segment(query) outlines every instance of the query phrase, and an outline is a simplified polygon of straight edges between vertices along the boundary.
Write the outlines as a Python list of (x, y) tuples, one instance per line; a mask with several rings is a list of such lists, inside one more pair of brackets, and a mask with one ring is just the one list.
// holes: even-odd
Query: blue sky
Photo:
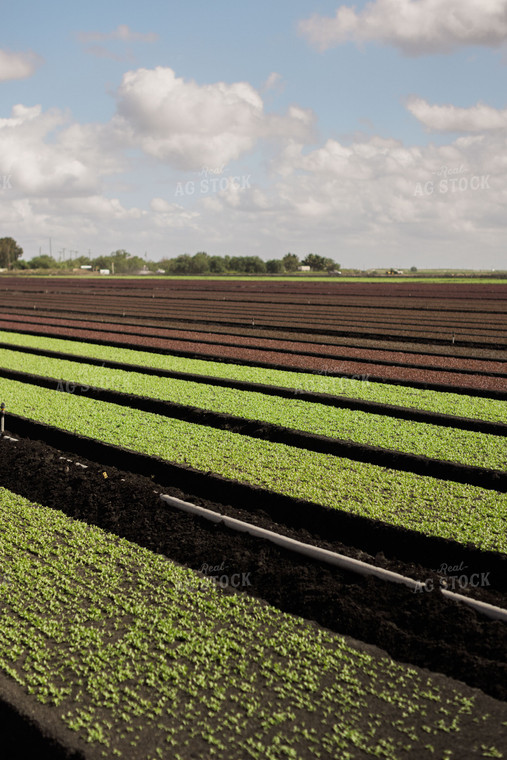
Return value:
[(266, 259), (294, 252), (302, 256), (311, 251), (334, 258), (346, 267), (404, 266), (505, 268), (507, 110), (505, 101), (507, 0), (381, 0), (348, 2), (231, 2), (90, 2), (81, 6), (49, 0), (45, 4), (23, 0), (4, 8), (0, 41), (0, 236), (12, 236), (24, 247), (25, 259), (51, 248), (57, 256), (71, 250), (99, 255), (121, 248), (155, 259), (203, 250), (213, 254), (254, 254)]

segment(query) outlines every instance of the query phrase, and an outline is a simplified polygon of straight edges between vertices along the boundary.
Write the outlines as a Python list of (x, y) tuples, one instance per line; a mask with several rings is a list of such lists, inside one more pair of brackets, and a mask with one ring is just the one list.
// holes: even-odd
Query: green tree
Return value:
[(165, 258), (157, 262), (157, 268), (163, 269), (166, 274), (170, 273), (171, 272), (172, 264), (172, 260), (170, 259)]
[(92, 263), (90, 258), (84, 255), (78, 257), (74, 259), (67, 259), (63, 261), (59, 264), (60, 268), (69, 270), (76, 269), (83, 265), (89, 265)]
[(90, 265), (92, 262), (90, 258), (86, 256), (83, 255), (78, 257), (72, 262), (75, 268), (76, 267), (77, 268), (81, 266)]
[(319, 255), (309, 253), (301, 263), (306, 266), (310, 266), (312, 271), (325, 271), (327, 267), (329, 262), (331, 261), (334, 268), (334, 262)]
[(144, 259), (139, 256), (129, 256), (121, 266), (119, 270), (116, 270), (116, 264), (115, 267), (115, 272), (117, 271), (120, 273), (132, 273), (147, 268)]
[(337, 271), (335, 270), (340, 270), (341, 265), (330, 258), (326, 258), (325, 261), (325, 267), (328, 272)]
[(242, 258), (244, 262), (244, 271), (247, 273), (266, 273), (266, 264), (260, 257), (256, 256), (247, 256)]
[(110, 259), (110, 265), (102, 268), (109, 268), (113, 270), (115, 274), (125, 274), (134, 272), (144, 268), (145, 264), (144, 260), (138, 256), (133, 256), (124, 249), (120, 249), (111, 253), (108, 258)]
[(242, 256), (234, 256), (230, 257), (229, 266), (229, 271), (236, 273), (244, 273), (246, 270), (246, 257)]
[(413, 266), (411, 267), (410, 268), (410, 272), (418, 272), (417, 267)]
[(92, 265), (95, 270), (102, 269), (111, 269), (112, 265), (112, 256), (100, 256), (91, 260)]
[(282, 264), (285, 271), (289, 272), (293, 271), (297, 271), (300, 264), (300, 260), (298, 256), (291, 253), (287, 253), (282, 259)]
[(0, 267), (10, 269), (17, 260), (17, 259), (21, 257), (23, 253), (23, 249), (19, 246), (13, 238), (9, 237), (0, 238)]
[(183, 254), (171, 260), (170, 272), (176, 274), (191, 274), (192, 257), (188, 254)]
[(210, 272), (218, 274), (227, 272), (227, 266), (225, 258), (220, 256), (212, 256), (209, 260), (210, 268)]
[(48, 255), (44, 254), (33, 258), (28, 262), (30, 269), (43, 269), (58, 268), (58, 264), (56, 260), (52, 257)]
[(28, 261), (21, 259), (19, 259), (13, 263), (12, 268), (16, 270), (23, 270), (30, 269), (30, 266)]
[(284, 270), (283, 262), (279, 259), (273, 259), (266, 262), (266, 268), (268, 273), (274, 273), (272, 274), (282, 273)]
[(198, 252), (192, 257), (190, 266), (190, 270), (191, 274), (204, 274), (209, 273), (210, 269), (210, 258), (207, 253), (203, 252)]

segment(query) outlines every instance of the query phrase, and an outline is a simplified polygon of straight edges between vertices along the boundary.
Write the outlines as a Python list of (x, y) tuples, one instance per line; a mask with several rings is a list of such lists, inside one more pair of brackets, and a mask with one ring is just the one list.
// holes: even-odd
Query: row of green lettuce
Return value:
[[(118, 348), (62, 339), (28, 335), (0, 330), (0, 342), (16, 346), (61, 352), (106, 361), (112, 361), (143, 366), (152, 368), (289, 388), (299, 392), (308, 391), (348, 397), (418, 409), (434, 412), (495, 422), (505, 422), (507, 418), (507, 402), (503, 401), (454, 393), (447, 393), (369, 381), (315, 374), (277, 370), (178, 357), (124, 348)], [(323, 359), (322, 372), (326, 372), (326, 363)]]
[(130, 372), (0, 349), (0, 367), (55, 378), (55, 388), (68, 388), (73, 391), (76, 385), (90, 386), (168, 401), (252, 420), (265, 422), (308, 433), (348, 440), (363, 444), (470, 465), (501, 470), (507, 467), (507, 450), (506, 439), (502, 437), (401, 419), (383, 415), (335, 407), (294, 399), (271, 397), (259, 392), (250, 392), (176, 379)]
[[(212, 581), (132, 543), (0, 488), (0, 671), (34, 699), (51, 708), (51, 720), (66, 728), (98, 757), (151, 760), (194, 757), (275, 760), (382, 758), (393, 760), (415, 756), (435, 756), (435, 745), (447, 760), (465, 757), (501, 758), (507, 735), (507, 706), (503, 722), (498, 722), (498, 703), (457, 682), (403, 665), (345, 638), (241, 594), (228, 595)], [(226, 558), (215, 557), (212, 564), (218, 564)]]
[(507, 552), (507, 494), (477, 487), (399, 471), (237, 434), (67, 393), (0, 378), (0, 394), (12, 412), (71, 432), (142, 453), (286, 495), (434, 535), (502, 552)]

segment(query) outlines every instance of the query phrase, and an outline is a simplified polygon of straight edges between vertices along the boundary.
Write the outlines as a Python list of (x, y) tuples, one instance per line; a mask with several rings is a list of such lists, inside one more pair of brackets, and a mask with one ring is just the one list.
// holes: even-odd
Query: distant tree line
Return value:
[(211, 256), (204, 252), (198, 252), (193, 255), (185, 254), (155, 262), (132, 255), (123, 249), (105, 255), (92, 258), (81, 256), (63, 261), (59, 261), (45, 253), (28, 260), (21, 259), (24, 250), (10, 237), (0, 238), (0, 268), (21, 270), (38, 269), (49, 269), (71, 270), (86, 266), (94, 270), (107, 269), (115, 274), (131, 274), (143, 269), (147, 269), (154, 272), (161, 271), (167, 274), (197, 275), (210, 274), (278, 274), (297, 271), (300, 266), (309, 266), (312, 271), (337, 271), (341, 266), (332, 259), (310, 253), (303, 259), (292, 253), (287, 253), (283, 258), (264, 261), (258, 256)]
[[(65, 260), (60, 262), (51, 256), (44, 254), (35, 257), (27, 261), (18, 257), (14, 259), (12, 257), (8, 260), (3, 252), (2, 242), (5, 238), (0, 240), (0, 267), (5, 268), (27, 270), (31, 269), (66, 270), (78, 269), (82, 266), (89, 266), (93, 270), (108, 269), (115, 273), (133, 273), (145, 267), (145, 262), (140, 256), (133, 256), (124, 250), (118, 250), (108, 255), (91, 258), (84, 256)], [(20, 254), (23, 250), (19, 248)]]
[(340, 269), (340, 265), (333, 260), (311, 253), (302, 260), (295, 254), (289, 253), (280, 259), (272, 259), (265, 261), (258, 256), (211, 256), (204, 252), (199, 252), (194, 255), (184, 254), (171, 259), (164, 259), (157, 263), (157, 267), (164, 270), (168, 274), (260, 274), (264, 273), (277, 274), (297, 271), (300, 266), (309, 266), (312, 271), (332, 271)]

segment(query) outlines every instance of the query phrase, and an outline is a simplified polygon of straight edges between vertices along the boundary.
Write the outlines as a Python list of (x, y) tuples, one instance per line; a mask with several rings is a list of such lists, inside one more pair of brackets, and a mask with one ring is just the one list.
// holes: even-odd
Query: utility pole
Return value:
[(50, 236), (49, 240), (49, 244), (50, 256), (52, 256), (52, 240)]

